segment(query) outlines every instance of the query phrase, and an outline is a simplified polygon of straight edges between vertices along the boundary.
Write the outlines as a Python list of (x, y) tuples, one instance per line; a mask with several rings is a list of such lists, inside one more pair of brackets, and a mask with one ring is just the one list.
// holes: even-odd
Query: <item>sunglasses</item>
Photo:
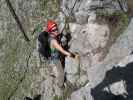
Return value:
[(57, 32), (58, 31), (57, 27), (56, 29), (51, 30), (51, 32)]

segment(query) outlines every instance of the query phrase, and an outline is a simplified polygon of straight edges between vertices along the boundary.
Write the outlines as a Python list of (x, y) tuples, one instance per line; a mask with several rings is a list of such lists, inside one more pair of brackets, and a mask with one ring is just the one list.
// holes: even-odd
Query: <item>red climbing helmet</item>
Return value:
[(51, 32), (53, 27), (57, 27), (57, 23), (53, 20), (48, 20), (47, 25), (47, 31), (50, 32)]

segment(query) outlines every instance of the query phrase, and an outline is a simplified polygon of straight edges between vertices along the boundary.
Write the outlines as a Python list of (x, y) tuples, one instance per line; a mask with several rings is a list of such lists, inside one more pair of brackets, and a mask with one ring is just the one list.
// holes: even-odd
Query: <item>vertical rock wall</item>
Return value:
[[(59, 100), (57, 99), (67, 100), (114, 100), (115, 96), (119, 95), (130, 100), (132, 97), (132, 91), (126, 88), (123, 84), (131, 86), (132, 82), (130, 79), (123, 79), (117, 82), (110, 83), (110, 81), (114, 79), (112, 73), (107, 71), (114, 71), (113, 66), (126, 56), (131, 52), (133, 48), (132, 43), (132, 20), (128, 26), (129, 21), (128, 16), (125, 12), (128, 12), (127, 2), (124, 0), (58, 0), (10, 0), (13, 7), (17, 15), (18, 16), (27, 36), (28, 36), (31, 42), (26, 42), (23, 35), (9, 9), (7, 5), (5, 0), (0, 0), (0, 54), (0, 100), (22, 100), (26, 97), (29, 98), (37, 98), (41, 100)], [(80, 55), (79, 59), (66, 58), (65, 66), (66, 82), (63, 88), (58, 87), (56, 83), (57, 80), (52, 76), (50, 74), (53, 68), (49, 67), (48, 62), (40, 62), (40, 58), (36, 49), (36, 41), (38, 33), (42, 30), (42, 26), (46, 24), (47, 19), (56, 19), (59, 24), (60, 32), (65, 25), (64, 36), (69, 32), (71, 38), (68, 44), (70, 46), (69, 51), (76, 52)], [(127, 62), (122, 70), (129, 71), (126, 66)], [(129, 56), (128, 63), (132, 61), (132, 57)], [(119, 85), (122, 89), (117, 91)], [(130, 5), (131, 0), (127, 1)], [(62, 40), (65, 45), (64, 37)], [(119, 64), (123, 64), (124, 60)], [(102, 94), (103, 98), (99, 98)], [(130, 9), (133, 8), (129, 5)], [(117, 69), (116, 72), (120, 72)], [(109, 76), (109, 80), (105, 80), (108, 78)], [(122, 31), (126, 29), (126, 31)], [(124, 74), (126, 78), (127, 76)], [(104, 90), (104, 92), (100, 91)]]
[[(54, 18), (57, 16), (58, 10), (59, 1), (57, 0), (52, 1), (42, 0), (15, 0), (10, 0), (11, 3), (20, 21), (20, 23), (23, 27), (26, 34), (29, 38), (31, 42), (26, 42), (22, 33), (7, 5), (6, 0), (0, 0), (0, 50), (0, 96), (0, 100), (9, 100), (16, 94), (15, 98), (11, 99), (14, 100), (21, 100), (27, 95), (31, 95), (31, 92), (29, 88), (28, 88), (34, 80), (32, 80), (33, 74), (31, 68), (29, 68), (29, 60), (32, 55), (33, 52), (36, 47), (36, 39), (37, 33), (41, 31), (41, 26), (43, 26), (49, 17), (50, 18)], [(49, 10), (45, 9), (48, 7)], [(49, 11), (50, 12), (52, 13), (50, 15)], [(47, 6), (50, 5), (49, 7)]]

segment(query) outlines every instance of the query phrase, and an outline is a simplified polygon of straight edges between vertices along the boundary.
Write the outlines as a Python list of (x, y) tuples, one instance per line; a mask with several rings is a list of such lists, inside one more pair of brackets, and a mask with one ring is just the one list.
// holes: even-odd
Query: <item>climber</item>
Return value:
[(51, 57), (52, 60), (58, 60), (60, 55), (59, 52), (65, 55), (65, 56), (72, 57), (74, 58), (75, 56), (75, 54), (69, 52), (63, 49), (61, 45), (60, 46), (60, 41), (58, 37), (59, 37), (60, 33), (58, 31), (57, 25), (55, 21), (51, 20), (48, 20), (47, 27), (47, 31), (49, 34), (49, 41), (50, 45)]
[(56, 75), (57, 79), (58, 82), (56, 83), (60, 83), (57, 85), (62, 86), (63, 86), (64, 80), (64, 74), (63, 67), (60, 60), (60, 53), (61, 53), (66, 56), (70, 57), (75, 58), (75, 54), (74, 54), (63, 49), (63, 48), (60, 43), (60, 38), (59, 40), (60, 33), (58, 31), (57, 25), (55, 21), (51, 20), (48, 20), (47, 25), (47, 29), (46, 31), (48, 32), (49, 36), (48, 42), (49, 41), (50, 48), (51, 58), (50, 56), (51, 62), (57, 67), (53, 67), (54, 72), (56, 70), (58, 75)]

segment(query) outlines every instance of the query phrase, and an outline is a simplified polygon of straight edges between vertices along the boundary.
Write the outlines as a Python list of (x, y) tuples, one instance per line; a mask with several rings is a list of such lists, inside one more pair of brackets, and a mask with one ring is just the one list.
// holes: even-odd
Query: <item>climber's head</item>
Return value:
[(57, 23), (53, 20), (48, 20), (47, 27), (47, 31), (51, 34), (55, 36), (59, 35), (58, 28), (57, 27)]
[(51, 32), (54, 27), (57, 27), (57, 25), (55, 21), (53, 20), (48, 20), (47, 25), (47, 31), (50, 32)]

